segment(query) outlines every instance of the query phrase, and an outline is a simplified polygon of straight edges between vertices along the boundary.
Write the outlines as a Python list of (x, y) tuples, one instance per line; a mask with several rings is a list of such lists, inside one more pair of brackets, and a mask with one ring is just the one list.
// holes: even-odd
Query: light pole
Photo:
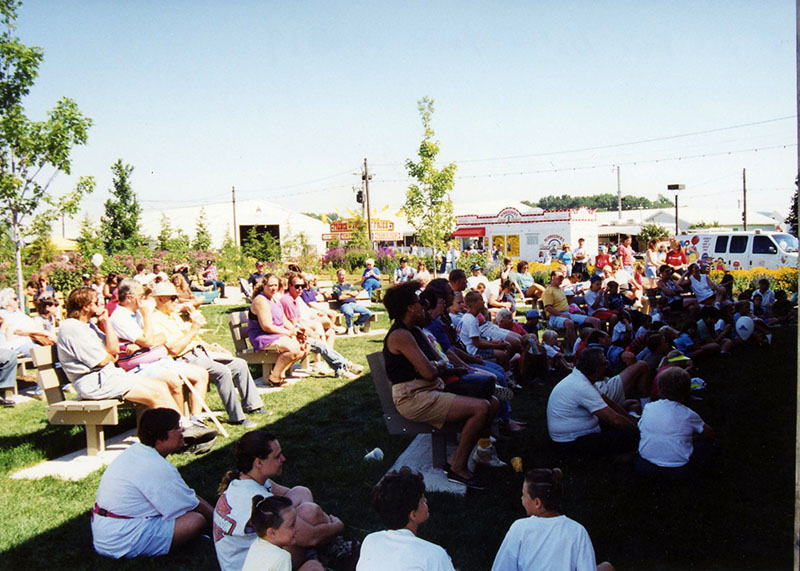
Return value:
[(676, 237), (679, 233), (678, 218), (678, 195), (680, 191), (686, 189), (684, 184), (667, 184), (667, 191), (674, 191), (675, 201), (675, 233)]

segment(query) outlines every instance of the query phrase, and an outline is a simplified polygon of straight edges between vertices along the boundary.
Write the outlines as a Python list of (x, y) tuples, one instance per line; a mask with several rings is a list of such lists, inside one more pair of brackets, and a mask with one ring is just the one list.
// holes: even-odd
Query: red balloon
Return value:
[(692, 244), (695, 245), (699, 242), (699, 237), (695, 235), (691, 239)]

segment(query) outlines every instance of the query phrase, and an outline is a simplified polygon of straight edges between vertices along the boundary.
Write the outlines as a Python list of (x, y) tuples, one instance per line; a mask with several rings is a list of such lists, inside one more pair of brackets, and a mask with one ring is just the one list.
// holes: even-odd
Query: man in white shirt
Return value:
[(132, 278), (144, 286), (150, 284), (155, 280), (156, 274), (147, 271), (145, 266), (142, 262), (136, 265), (137, 274)]
[(180, 451), (185, 445), (179, 414), (172, 409), (157, 408), (145, 411), (139, 420), (138, 435), (140, 442), (134, 444), (113, 461), (101, 478), (92, 515), (91, 525), (94, 547), (99, 554), (112, 558), (163, 555), (183, 545), (210, 528), (214, 508), (188, 487), (174, 466), (166, 460), (167, 455)]
[(363, 542), (356, 571), (396, 571), (416, 569), (423, 569), (427, 571), (453, 571), (454, 567), (447, 553), (442, 547), (417, 537), (418, 527), (428, 519), (429, 512), (425, 495), (425, 486), (423, 476), (404, 466), (398, 471), (392, 471), (385, 475), (372, 492), (372, 504), (382, 521), (390, 529), (369, 534)]
[(485, 289), (489, 289), (489, 284), (488, 280), (485, 275), (482, 274), (482, 270), (481, 265), (475, 264), (470, 267), (472, 275), (467, 278), (467, 286), (469, 290), (478, 290), (478, 283), (484, 283)]
[(393, 285), (397, 285), (414, 279), (416, 274), (415, 270), (408, 266), (407, 258), (401, 257), (399, 261), (399, 266), (394, 273)]
[[(549, 434), (556, 447), (579, 456), (590, 455), (616, 454), (635, 450), (638, 442), (638, 428), (636, 423), (621, 406), (601, 393), (594, 384), (605, 377), (607, 362), (603, 349), (599, 347), (588, 347), (581, 352), (572, 372), (555, 386), (549, 397), (547, 407), (547, 422)], [(601, 420), (606, 426), (601, 428)]]

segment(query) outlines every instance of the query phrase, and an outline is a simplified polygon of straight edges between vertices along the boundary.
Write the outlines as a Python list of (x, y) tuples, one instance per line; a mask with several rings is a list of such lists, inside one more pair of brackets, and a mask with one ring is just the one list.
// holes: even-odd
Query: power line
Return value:
[[(473, 179), (537, 174), (580, 171), (587, 170), (611, 168), (618, 166), (633, 166), (643, 164), (652, 164), (664, 162), (677, 161), (750, 152), (756, 152), (787, 148), (796, 146), (796, 143), (787, 144), (756, 148), (722, 151), (715, 153), (703, 153), (699, 154), (673, 157), (666, 157), (654, 159), (633, 160), (626, 162), (616, 162), (579, 166), (556, 167), (523, 171), (514, 171), (468, 175), (456, 175), (456, 179)], [(381, 182), (408, 182), (410, 178), (403, 179), (386, 179)]]

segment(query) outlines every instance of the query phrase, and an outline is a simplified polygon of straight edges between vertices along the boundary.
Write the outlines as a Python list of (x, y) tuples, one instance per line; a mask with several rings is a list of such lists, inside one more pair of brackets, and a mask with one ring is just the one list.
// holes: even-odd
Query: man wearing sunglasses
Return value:
[[(252, 428), (256, 427), (255, 423), (245, 417), (246, 413), (263, 413), (263, 404), (257, 388), (245, 361), (232, 355), (221, 347), (208, 345), (199, 336), (200, 330), (207, 322), (199, 311), (181, 313), (177, 309), (176, 303), (178, 299), (176, 287), (170, 282), (162, 282), (154, 285), (152, 296), (157, 304), (151, 318), (154, 335), (163, 334), (165, 338), (164, 345), (171, 356), (190, 364), (196, 365), (208, 371), (210, 381), (216, 385), (223, 403), (228, 414), (230, 423)], [(184, 327), (185, 321), (181, 315), (187, 315), (190, 325), (188, 331)], [(236, 392), (241, 396), (241, 404)]]

